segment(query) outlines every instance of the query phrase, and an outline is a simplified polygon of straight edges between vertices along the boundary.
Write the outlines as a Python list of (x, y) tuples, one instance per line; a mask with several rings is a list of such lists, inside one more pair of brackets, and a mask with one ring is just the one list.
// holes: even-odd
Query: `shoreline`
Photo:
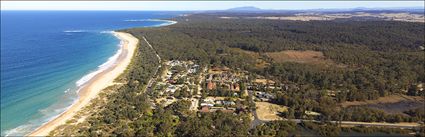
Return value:
[(168, 26), (178, 23), (178, 22), (174, 20), (164, 19), (128, 19), (130, 20), (125, 20), (123, 21), (132, 22), (147, 21), (152, 21), (165, 22), (157, 25), (149, 26), (152, 27), (159, 27)]
[(78, 98), (67, 110), (62, 113), (44, 124), (25, 136), (45, 136), (49, 134), (53, 130), (57, 127), (61, 125), (67, 123), (65, 122), (75, 116), (75, 114), (90, 103), (91, 100), (97, 97), (98, 93), (108, 86), (113, 85), (113, 81), (118, 77), (126, 70), (128, 65), (129, 65), (134, 54), (139, 40), (135, 37), (128, 33), (122, 32), (117, 32), (113, 31), (114, 36), (121, 40), (120, 41), (121, 46), (119, 50), (121, 50), (117, 58), (113, 64), (99, 73), (94, 76), (82, 86), (79, 90), (78, 94)]

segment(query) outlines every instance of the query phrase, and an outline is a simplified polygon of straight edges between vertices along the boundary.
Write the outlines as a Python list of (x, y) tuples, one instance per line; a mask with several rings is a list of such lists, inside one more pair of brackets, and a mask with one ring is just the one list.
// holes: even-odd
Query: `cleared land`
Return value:
[[(259, 19), (278, 20), (282, 20), (303, 21), (326, 21), (339, 19), (362, 18), (374, 18), (387, 21), (394, 21), (413, 22), (420, 22), (424, 23), (425, 22), (424, 17), (425, 19), (425, 16), (420, 14), (400, 13), (377, 13), (379, 14), (373, 13), (358, 12), (354, 13), (341, 13), (331, 14), (313, 13), (305, 12), (307, 13), (302, 13), (289, 16), (266, 16), (248, 17), (244, 17), (244, 19)], [(225, 19), (241, 19), (238, 17), (220, 17), (218, 18)]]
[(258, 118), (258, 119), (268, 121), (277, 120), (281, 120), (284, 119), (279, 116), (279, 113), (285, 112), (289, 109), (287, 107), (274, 104), (266, 102), (255, 102), (257, 108), (256, 110)]
[(397, 95), (390, 95), (392, 96), (382, 97), (376, 100), (359, 101), (347, 102), (349, 101), (339, 104), (343, 107), (356, 106), (365, 106), (371, 108), (379, 109), (384, 111), (388, 113), (403, 113), (403, 111), (406, 111), (412, 109), (414, 109), (425, 106), (424, 98), (419, 96), (415, 96)]
[(276, 63), (295, 62), (299, 63), (316, 64), (326, 64), (330, 65), (335, 63), (329, 59), (326, 59), (323, 53), (318, 51), (314, 51), (308, 50), (304, 51), (288, 50), (284, 50), (286, 51), (274, 52), (270, 52), (266, 53), (267, 56), (273, 59), (273, 61), (278, 62)]
[(272, 84), (276, 83), (272, 80), (266, 79), (256, 79), (252, 82), (256, 83), (260, 83), (264, 85), (268, 84)]

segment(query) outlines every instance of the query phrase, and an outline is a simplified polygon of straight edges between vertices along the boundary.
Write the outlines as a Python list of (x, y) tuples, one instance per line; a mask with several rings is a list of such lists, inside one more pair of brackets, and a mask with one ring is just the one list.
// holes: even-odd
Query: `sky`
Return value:
[(264, 9), (279, 9), (284, 10), (307, 9), (343, 9), (361, 7), (374, 8), (397, 7), (424, 7), (424, 1), (351, 1), (259, 1), (187, 1), (120, 1), (122, 2), (114, 1), (1, 1), (1, 10), (147, 10), (176, 11), (199, 10), (222, 10), (236, 7), (247, 6), (253, 6)]

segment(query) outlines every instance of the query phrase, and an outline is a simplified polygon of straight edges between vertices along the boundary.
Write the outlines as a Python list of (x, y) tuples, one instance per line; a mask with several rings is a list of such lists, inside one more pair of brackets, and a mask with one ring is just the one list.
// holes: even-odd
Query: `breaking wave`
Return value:
[[(97, 70), (90, 73), (84, 76), (76, 82), (77, 87), (81, 87), (82, 86), (90, 80), (95, 76), (113, 65), (117, 62), (116, 61), (121, 53), (122, 51), (121, 47), (123, 43), (123, 41), (120, 41), (120, 44), (118, 46), (120, 47), (119, 50), (104, 63), (100, 65), (99, 65)], [(110, 33), (117, 37), (116, 34), (113, 33), (113, 31), (106, 31), (102, 33)]]
[(62, 32), (69, 33), (79, 33), (86, 32), (86, 30), (66, 30)]

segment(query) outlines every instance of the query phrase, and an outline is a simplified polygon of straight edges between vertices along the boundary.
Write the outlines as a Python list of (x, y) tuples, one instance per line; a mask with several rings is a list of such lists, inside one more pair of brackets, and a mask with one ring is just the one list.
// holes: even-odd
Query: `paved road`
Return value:
[[(338, 122), (340, 121), (329, 121), (332, 123), (338, 123), (344, 126), (372, 126), (389, 127), (408, 128), (412, 129), (413, 128), (420, 128), (421, 125), (417, 123), (376, 123), (364, 122), (344, 121)], [(253, 128), (257, 126), (258, 125), (268, 122), (269, 121), (257, 119), (259, 118), (258, 117), (256, 110), (253, 110), (254, 119), (251, 124), (251, 128)], [(148, 85), (145, 90), (151, 90), (151, 87), (154, 81), (156, 81), (157, 75), (158, 70), (160, 69), (161, 65), (159, 65), (154, 74), (154, 78), (153, 78), (149, 81)], [(144, 36), (143, 38), (151, 49), (154, 51), (158, 59), (158, 63), (161, 64), (161, 58), (158, 54), (158, 53), (147, 40)], [(283, 119), (286, 120), (293, 121), (297, 123), (301, 123), (302, 121), (321, 122), (319, 121), (313, 120), (293, 119)], [(249, 91), (249, 96), (252, 97), (252, 91)], [(253, 101), (253, 98), (251, 98), (251, 101)]]
[[(254, 119), (251, 123), (251, 127), (250, 127), (251, 129), (256, 127), (257, 126), (267, 122), (269, 121), (261, 120), (259, 119), (257, 114), (256, 110), (254, 110), (252, 111), (254, 118)], [(248, 95), (250, 98), (252, 103), (254, 103), (252, 92), (251, 90), (248, 91)]]
[[(378, 122), (374, 123), (370, 122), (364, 122), (346, 121), (340, 121), (342, 122), (336, 121), (329, 121), (330, 123), (334, 123), (341, 124), (341, 126), (363, 126), (370, 127), (374, 126), (379, 127), (388, 127), (399, 128), (414, 129), (418, 129), (422, 126), (418, 123), (390, 123)], [(254, 119), (251, 124), (251, 128), (253, 128), (258, 125), (268, 122), (270, 122), (266, 120), (262, 120), (258, 119), (256, 111), (253, 111), (254, 117)], [(312, 120), (294, 119), (282, 119), (288, 121), (292, 121), (296, 123), (300, 123), (304, 121), (307, 121), (320, 123), (321, 121)]]
[[(368, 126), (387, 127), (405, 128), (410, 129), (417, 129), (421, 127), (422, 126), (418, 123), (393, 123), (375, 122), (376, 123), (368, 122), (364, 122), (346, 121), (340, 121), (342, 122), (336, 121), (331, 121), (329, 122), (334, 123), (341, 124), (341, 126)], [(269, 122), (269, 120), (262, 120), (258, 119), (258, 118), (256, 110), (253, 110), (252, 112), (254, 116), (254, 120), (251, 123), (251, 128), (253, 128), (264, 123)], [(296, 119), (282, 119), (288, 121), (292, 121), (296, 123), (300, 123), (303, 121), (307, 121), (320, 123), (321, 121), (312, 120)], [(249, 96), (252, 96), (252, 91), (249, 91)], [(252, 97), (251, 100), (253, 101)]]

